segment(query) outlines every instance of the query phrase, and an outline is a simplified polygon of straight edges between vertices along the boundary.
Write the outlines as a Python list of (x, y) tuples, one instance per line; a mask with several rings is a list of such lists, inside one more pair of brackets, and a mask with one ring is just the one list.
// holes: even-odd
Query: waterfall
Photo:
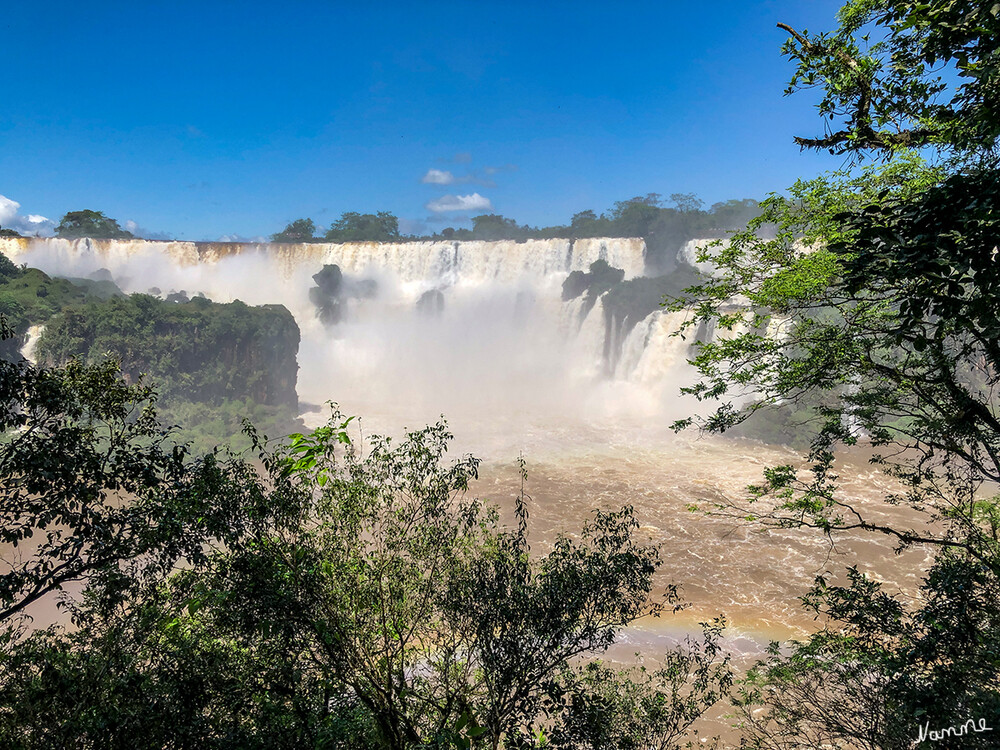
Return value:
[(682, 327), (691, 314), (687, 311), (663, 312), (655, 311), (633, 329), (626, 341), (617, 372), (618, 377), (639, 383), (649, 384), (662, 382), (677, 374), (678, 369), (685, 365), (690, 354), (690, 346), (694, 336), (694, 328), (690, 329), (681, 336)]
[[(86, 277), (106, 269), (125, 292), (204, 294), (216, 302), (242, 301), (251, 304), (283, 304), (295, 315), (301, 330), (299, 395), (306, 402), (321, 403), (330, 398), (359, 404), (353, 413), (370, 413), (372, 409), (437, 414), (541, 411), (574, 412), (584, 402), (592, 413), (603, 408), (599, 402), (617, 399), (615, 383), (655, 387), (656, 399), (676, 396), (675, 375), (687, 358), (690, 341), (675, 337), (685, 314), (656, 311), (634, 325), (607, 314), (602, 296), (589, 307), (583, 296), (563, 302), (561, 285), (571, 271), (586, 271), (597, 259), (623, 270), (626, 281), (644, 274), (645, 242), (634, 238), (552, 239), (518, 242), (446, 241), (277, 244), (166, 242), (135, 240), (0, 239), (0, 253), (56, 276)], [(339, 266), (347, 284), (368, 284), (376, 293), (343, 300), (344, 320), (325, 328), (308, 296), (315, 275), (326, 263)], [(433, 314), (420, 313), (417, 300), (430, 291), (436, 300)]]
[(358, 274), (388, 271), (402, 282), (438, 281), (456, 283), (512, 282), (522, 277), (537, 278), (578, 270), (586, 271), (594, 261), (601, 259), (625, 271), (625, 279), (642, 275), (644, 271), (645, 242), (635, 238), (555, 239), (516, 241), (424, 241), (389, 243), (364, 242), (352, 243), (241, 243), (78, 239), (0, 238), (0, 251), (19, 263), (31, 257), (32, 264), (48, 272), (58, 266), (89, 273), (105, 267), (117, 276), (116, 270), (135, 264), (155, 265), (158, 258), (180, 268), (221, 265), (233, 260), (262, 261), (271, 265), (286, 278), (294, 277), (302, 267), (313, 269), (326, 264), (337, 264), (346, 273)]
[(21, 350), (21, 355), (32, 364), (36, 363), (35, 351), (37, 346), (38, 341), (45, 327), (44, 325), (32, 325), (28, 328), (25, 342)]

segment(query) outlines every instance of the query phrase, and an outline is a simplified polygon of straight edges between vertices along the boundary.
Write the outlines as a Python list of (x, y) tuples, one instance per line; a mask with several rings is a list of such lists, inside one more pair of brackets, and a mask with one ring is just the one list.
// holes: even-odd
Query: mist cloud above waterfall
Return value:
[(492, 201), (476, 192), (469, 195), (445, 195), (426, 204), (426, 208), (431, 211), (437, 213), (466, 210), (470, 211), (493, 210)]
[(11, 229), (25, 235), (32, 235), (51, 236), (57, 223), (41, 215), (31, 214), (24, 215), (20, 214), (20, 203), (0, 194), (0, 227)]

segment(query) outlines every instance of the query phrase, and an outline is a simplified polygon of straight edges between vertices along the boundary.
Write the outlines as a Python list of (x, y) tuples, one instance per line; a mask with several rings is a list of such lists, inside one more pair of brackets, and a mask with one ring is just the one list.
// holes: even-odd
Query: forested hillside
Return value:
[(167, 422), (181, 421), (191, 429), (187, 435), (198, 449), (208, 450), (241, 434), (243, 418), (250, 417), (264, 430), (284, 435), (299, 428), (296, 387), (299, 329), (292, 315), (282, 305), (250, 306), (238, 301), (222, 305), (201, 297), (172, 296), (165, 300), (145, 294), (126, 295), (110, 280), (52, 278), (38, 269), (17, 266), (0, 254), (0, 311), (10, 328), (10, 336), (0, 343), (0, 355), (9, 361), (19, 360), (31, 326), (42, 327), (32, 355), (49, 365), (64, 365), (75, 357), (93, 364), (110, 357), (119, 361), (124, 378), (133, 384), (142, 378), (155, 383), (160, 396), (161, 416)]
[(160, 384), (163, 397), (218, 405), (228, 399), (247, 399), (269, 406), (296, 406), (296, 355), (299, 343), (299, 329), (290, 312), (278, 305), (251, 307), (239, 301), (220, 305), (200, 296), (185, 302), (168, 302), (143, 293), (105, 300), (93, 300), (66, 308), (49, 322), (38, 346), (38, 356), (48, 364), (61, 364), (76, 356), (95, 362), (111, 351), (120, 361), (125, 378), (133, 382), (145, 373)]

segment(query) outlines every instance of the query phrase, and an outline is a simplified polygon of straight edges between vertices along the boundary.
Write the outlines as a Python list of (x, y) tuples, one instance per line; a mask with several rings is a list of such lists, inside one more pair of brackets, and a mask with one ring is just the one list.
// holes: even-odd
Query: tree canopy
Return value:
[[(792, 36), (784, 49), (798, 64), (790, 89), (821, 87), (820, 113), (841, 126), (822, 137), (796, 139), (800, 146), (879, 159), (873, 164), (798, 183), (785, 196), (771, 195), (747, 230), (701, 255), (715, 271), (673, 304), (678, 309), (695, 306), (692, 319), (731, 333), (700, 345), (694, 361), (702, 380), (687, 390), (701, 399), (722, 401), (708, 418), (680, 421), (721, 433), (774, 409), (797, 408), (813, 425), (807, 472), (794, 465), (770, 467), (744, 503), (725, 504), (718, 512), (785, 527), (815, 528), (833, 540), (845, 532), (878, 534), (898, 548), (924, 544), (934, 555), (915, 599), (895, 595), (855, 566), (844, 580), (823, 574), (805, 601), (826, 623), (822, 631), (782, 653), (777, 647), (744, 685), (741, 700), (748, 741), (755, 747), (841, 746), (909, 749), (918, 738), (918, 724), (937, 730), (980, 717), (994, 718), (1000, 705), (997, 614), (1000, 610), (1000, 504), (993, 488), (1000, 477), (1000, 360), (998, 354), (1000, 291), (994, 258), (1000, 239), (1000, 178), (995, 157), (1000, 129), (995, 96), (1000, 5), (937, 1), (919, 4), (857, 0), (842, 7), (836, 32), (808, 36), (783, 26)], [(841, 453), (858, 444), (870, 450), (873, 462), (898, 483), (885, 502), (916, 511), (912, 524), (888, 523), (840, 489)], [(995, 737), (963, 736), (963, 747), (995, 747)], [(907, 148), (919, 145), (934, 146), (920, 154)], [(939, 65), (952, 64), (953, 79)]]
[(995, 42), (1000, 35), (1000, 10), (994, 3), (969, 1), (912, 3), (901, 0), (850, 0), (839, 10), (840, 27), (833, 32), (813, 35), (801, 33), (784, 24), (778, 24), (792, 35), (783, 50), (798, 66), (787, 91), (820, 85), (824, 95), (818, 107), (822, 117), (841, 126), (820, 137), (798, 137), (795, 141), (804, 148), (825, 148), (834, 153), (873, 151), (888, 152), (930, 144), (996, 159), (996, 141), (1000, 133), (1000, 69)]
[(55, 230), (56, 237), (67, 239), (91, 238), (96, 239), (133, 239), (134, 235), (120, 227), (117, 221), (98, 211), (88, 210), (81, 210), (66, 213)]
[(305, 746), (406, 750), (417, 747), (677, 747), (703, 712), (721, 698), (732, 680), (728, 660), (719, 649), (722, 622), (706, 623), (703, 639), (667, 651), (661, 670), (613, 670), (596, 660), (631, 620), (679, 606), (673, 588), (653, 597), (652, 576), (660, 561), (657, 547), (634, 537), (639, 527), (630, 508), (597, 513), (576, 536), (561, 535), (545, 555), (528, 554), (528, 496), (517, 497), (514, 528), (501, 525), (497, 509), (465, 495), (480, 463), (470, 456), (445, 461), (450, 436), (444, 423), (410, 433), (398, 442), (375, 436), (356, 446), (348, 420), (335, 414), (327, 425), (271, 448), (252, 431), (254, 461), (216, 452), (192, 463), (181, 448), (166, 450), (147, 389), (121, 383), (112, 366), (47, 369), (21, 363), (0, 368), (14, 420), (26, 429), (0, 445), (7, 539), (28, 542), (46, 535), (29, 560), (0, 577), (7, 621), (31, 601), (77, 579), (87, 582), (83, 596), (67, 600), (76, 627), (27, 633), (7, 625), (0, 640), (0, 736), (5, 746), (200, 747), (295, 748)]
[(291, 222), (280, 232), (271, 235), (272, 242), (291, 243), (301, 243), (310, 242), (315, 240), (315, 235), (316, 227), (312, 219), (305, 218), (295, 220)]
[(400, 240), (398, 220), (392, 213), (385, 211), (380, 211), (374, 214), (363, 214), (355, 212), (344, 212), (339, 219), (332, 224), (324, 236), (325, 240), (329, 242), (358, 242), (362, 241), (383, 242), (391, 242)]

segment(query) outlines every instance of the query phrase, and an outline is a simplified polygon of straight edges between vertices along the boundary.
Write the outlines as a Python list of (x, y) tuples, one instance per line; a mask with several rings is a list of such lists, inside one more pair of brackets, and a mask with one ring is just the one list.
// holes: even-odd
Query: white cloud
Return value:
[(489, 188), (497, 187), (493, 177), (502, 173), (516, 171), (518, 166), (511, 164), (500, 166), (486, 166), (478, 170), (472, 170), (464, 174), (457, 175), (450, 171), (432, 168), (427, 171), (421, 179), (423, 184), (441, 185), (474, 184)]
[(216, 241), (220, 242), (235, 243), (268, 243), (269, 239), (263, 236), (249, 237), (237, 233), (220, 236)]
[(13, 219), (17, 214), (20, 204), (5, 197), (0, 194), (0, 226), (9, 225)]
[(421, 182), (427, 184), (449, 185), (454, 183), (456, 180), (455, 176), (448, 170), (429, 169), (426, 174), (422, 177)]
[(127, 220), (123, 227), (137, 238), (151, 240), (169, 240), (173, 239), (170, 235), (164, 232), (156, 232), (142, 227), (132, 220)]
[(493, 210), (492, 202), (487, 198), (477, 193), (469, 195), (445, 195), (426, 204), (427, 209), (436, 213), (451, 211), (469, 210), (467, 211)]
[(39, 214), (19, 215), (20, 203), (0, 194), (0, 226), (17, 231), (25, 235), (51, 235), (57, 223)]
[(403, 218), (399, 218), (399, 229), (401, 234), (406, 235), (416, 235), (420, 236), (426, 234), (428, 229), (427, 224), (423, 221)]

